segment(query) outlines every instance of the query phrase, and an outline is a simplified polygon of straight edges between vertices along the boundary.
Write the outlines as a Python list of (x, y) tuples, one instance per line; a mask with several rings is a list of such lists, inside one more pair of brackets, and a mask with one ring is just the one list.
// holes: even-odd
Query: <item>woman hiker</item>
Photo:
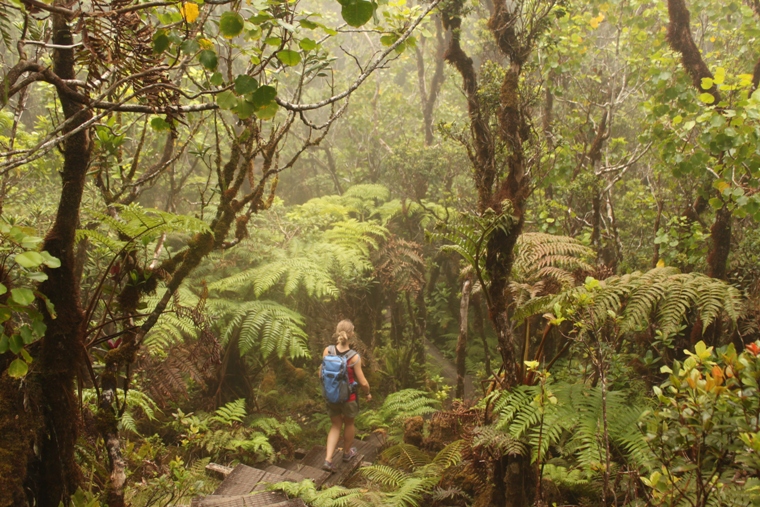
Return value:
[[(351, 446), (354, 439), (355, 431), (354, 421), (359, 412), (358, 399), (358, 394), (354, 391), (345, 403), (327, 403), (327, 408), (332, 424), (327, 438), (326, 453), (323, 469), (331, 472), (336, 469), (332, 462), (332, 458), (338, 443), (342, 426), (344, 426), (343, 462), (347, 462), (356, 456), (356, 448)], [(343, 320), (338, 323), (334, 337), (337, 343), (324, 349), (323, 357), (329, 354), (347, 357), (347, 370), (349, 386), (356, 382), (365, 390), (367, 402), (371, 400), (370, 387), (362, 371), (360, 355), (350, 347), (349, 343), (354, 337), (354, 326), (350, 320)]]

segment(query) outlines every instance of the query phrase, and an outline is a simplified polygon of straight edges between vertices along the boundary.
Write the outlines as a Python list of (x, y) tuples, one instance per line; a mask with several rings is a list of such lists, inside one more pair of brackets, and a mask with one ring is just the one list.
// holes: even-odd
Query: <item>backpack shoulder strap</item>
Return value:
[(337, 355), (337, 351), (336, 350), (335, 345), (331, 345), (329, 346), (328, 347), (328, 355)]
[(358, 352), (352, 349), (351, 349), (347, 352), (346, 357), (347, 363), (351, 364), (350, 363), (352, 358), (359, 356)]

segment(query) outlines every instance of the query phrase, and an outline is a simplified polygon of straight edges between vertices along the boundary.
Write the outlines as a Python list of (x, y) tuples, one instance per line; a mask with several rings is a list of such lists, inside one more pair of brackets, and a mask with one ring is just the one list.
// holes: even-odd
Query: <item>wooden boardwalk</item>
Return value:
[(306, 479), (312, 480), (318, 488), (327, 488), (343, 484), (351, 478), (361, 466), (373, 462), (385, 444), (385, 439), (381, 435), (374, 433), (364, 441), (354, 440), (353, 447), (357, 447), (357, 455), (348, 462), (344, 462), (342, 450), (337, 450), (333, 457), (335, 471), (331, 473), (321, 469), (326, 451), (323, 446), (315, 446), (298, 461), (284, 461), (274, 465), (263, 465), (259, 468), (240, 464), (233, 469), (211, 463), (206, 470), (212, 473), (226, 477), (212, 495), (194, 498), (190, 507), (307, 507), (301, 499), (288, 499), (284, 493), (267, 491), (269, 484), (286, 481), (299, 482)]

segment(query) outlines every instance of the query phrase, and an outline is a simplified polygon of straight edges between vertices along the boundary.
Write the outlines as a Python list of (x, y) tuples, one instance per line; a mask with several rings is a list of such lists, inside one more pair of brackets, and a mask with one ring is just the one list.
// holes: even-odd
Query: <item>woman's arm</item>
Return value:
[(361, 366), (361, 360), (360, 356), (357, 356), (355, 361), (349, 366), (353, 366), (355, 377), (360, 386), (365, 390), (368, 401), (372, 399), (370, 392), (370, 388), (369, 384), (364, 375)]

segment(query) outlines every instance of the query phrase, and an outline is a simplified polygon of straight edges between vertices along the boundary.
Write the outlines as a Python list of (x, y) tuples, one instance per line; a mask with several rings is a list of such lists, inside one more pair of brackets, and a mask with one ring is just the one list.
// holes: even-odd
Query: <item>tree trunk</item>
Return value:
[(456, 356), (457, 382), (455, 398), (462, 399), (465, 395), (464, 389), (466, 370), (466, 350), (468, 335), (468, 318), (469, 302), (472, 289), (472, 280), (468, 277), (464, 282), (462, 288), (462, 293), (460, 305), (460, 318), (459, 333), (456, 348)]
[[(56, 507), (76, 490), (81, 478), (79, 469), (74, 460), (74, 446), (78, 436), (79, 418), (74, 390), (74, 377), (82, 360), (83, 346), (84, 316), (80, 300), (80, 286), (76, 266), (75, 232), (79, 224), (79, 213), (91, 152), (91, 146), (88, 129), (83, 129), (64, 140), (61, 194), (54, 222), (46, 236), (42, 248), (62, 261), (57, 269), (44, 268), (49, 278), (38, 287), (55, 307), (56, 317), (47, 312), (44, 304), (40, 304), (47, 330), (40, 342), (36, 368), (28, 380), (31, 403), (42, 407), (40, 431), (35, 438), (37, 453), (29, 462), (26, 470), (25, 485), (33, 503), (40, 507)], [(71, 46), (74, 42), (68, 22), (61, 14), (52, 14), (53, 28), (52, 42), (58, 46), (53, 55), (53, 70), (62, 80), (75, 79), (75, 55)], [(73, 101), (60, 91), (58, 95), (65, 119), (69, 122), (64, 131), (69, 133), (90, 119), (91, 115), (82, 105)], [(21, 411), (21, 417), (29, 416), (29, 411)]]

